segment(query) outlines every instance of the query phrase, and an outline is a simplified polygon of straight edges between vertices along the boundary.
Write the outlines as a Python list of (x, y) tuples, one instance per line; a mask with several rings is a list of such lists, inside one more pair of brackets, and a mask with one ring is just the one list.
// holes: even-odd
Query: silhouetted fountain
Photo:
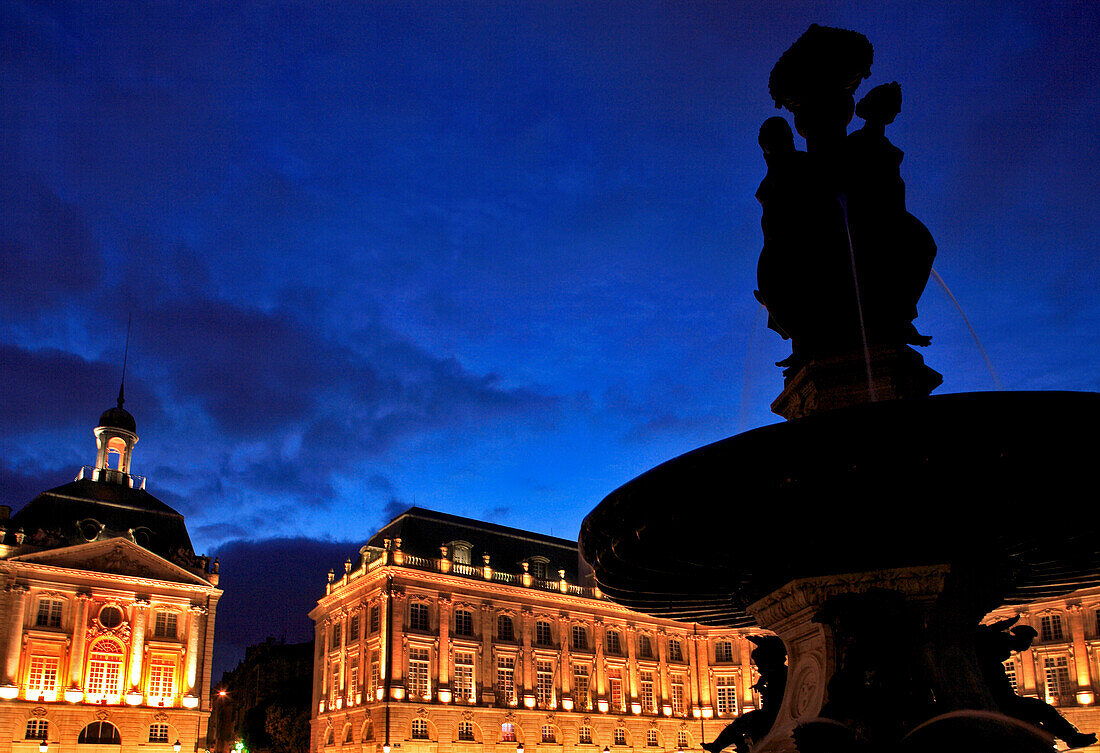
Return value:
[[(1094, 462), (1096, 445), (1080, 441), (1069, 425), (1094, 426), (1100, 419), (1100, 395), (1089, 393), (971, 393), (928, 397), (942, 380), (910, 346), (929, 343), (912, 325), (936, 249), (925, 227), (905, 210), (900, 151), (885, 138), (885, 128), (901, 110), (898, 84), (875, 87), (855, 108), (854, 91), (871, 70), (871, 44), (856, 32), (813, 26), (779, 59), (769, 84), (776, 104), (790, 110), (808, 151), (798, 151), (785, 119), (771, 117), (760, 130), (768, 171), (759, 189), (764, 237), (757, 296), (769, 309), (769, 326), (792, 341), (792, 356), (784, 361), (784, 390), (771, 407), (790, 421), (739, 434), (664, 463), (610, 494), (583, 522), (580, 543), (604, 593), (641, 612), (715, 626), (760, 626), (775, 632), (787, 646), (788, 670), (770, 733), (752, 743), (752, 751), (855, 751), (988, 749), (1050, 751), (1050, 736), (1009, 717), (977, 647), (980, 620), (996, 607), (1100, 585), (1100, 535), (1093, 515), (1074, 515), (1073, 527), (1019, 525), (1025, 509), (1047, 499), (1076, 500)], [(867, 124), (847, 134), (853, 111)]]

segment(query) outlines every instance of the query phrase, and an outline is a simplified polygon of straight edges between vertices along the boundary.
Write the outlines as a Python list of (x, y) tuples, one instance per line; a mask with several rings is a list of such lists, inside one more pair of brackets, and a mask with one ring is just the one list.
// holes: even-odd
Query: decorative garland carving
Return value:
[(39, 706), (32, 709), (31, 715), (36, 718), (41, 718), (47, 716), (47, 710), (43, 707)]

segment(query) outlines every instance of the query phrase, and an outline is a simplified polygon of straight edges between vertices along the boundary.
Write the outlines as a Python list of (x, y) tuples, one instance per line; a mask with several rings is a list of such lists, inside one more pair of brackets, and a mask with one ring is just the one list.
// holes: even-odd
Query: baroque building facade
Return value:
[(129, 473), (133, 449), (138, 440), (135, 420), (124, 408), (121, 390), (117, 406), (103, 413), (94, 431), (97, 445), (96, 465), (83, 467), (74, 481), (42, 493), (12, 516), (9, 507), (0, 507), (0, 626), (0, 753), (46, 750), (121, 751), (205, 750), (215, 614), (219, 597), (217, 565), (195, 555), (181, 514), (145, 491), (145, 478)]
[[(316, 622), (310, 748), (313, 753), (366, 752), (440, 753), (528, 750), (622, 753), (698, 749), (702, 741), (713, 739), (724, 725), (758, 705), (749, 636), (763, 633), (757, 629), (710, 628), (655, 618), (618, 606), (589, 585), (574, 542), (414, 507), (384, 526), (338, 574), (330, 571), (325, 593), (309, 616)], [(1100, 654), (1100, 589), (998, 610), (989, 621), (1017, 614), (1040, 633), (1034, 646), (1005, 663), (1019, 693), (1047, 700), (1082, 730), (1100, 727), (1095, 702)]]

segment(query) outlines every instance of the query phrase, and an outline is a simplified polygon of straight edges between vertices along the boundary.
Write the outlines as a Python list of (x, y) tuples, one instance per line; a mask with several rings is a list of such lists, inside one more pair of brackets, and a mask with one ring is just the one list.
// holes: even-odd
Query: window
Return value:
[(614, 630), (609, 630), (606, 635), (606, 650), (608, 654), (615, 655), (621, 655), (622, 652), (620, 636), (618, 632)]
[(456, 701), (474, 702), (474, 655), (470, 652), (455, 652), (454, 692)]
[(1004, 662), (1005, 674), (1011, 685), (1014, 693), (1018, 692), (1016, 665), (1015, 659), (1009, 659)]
[(646, 634), (639, 634), (639, 658), (653, 659), (653, 655), (652, 644), (650, 636)]
[(589, 692), (589, 668), (587, 664), (573, 664), (573, 680), (572, 695), (576, 710), (588, 710), (590, 707)]
[(48, 722), (44, 719), (30, 719), (27, 723), (25, 734), (25, 739), (30, 740), (48, 740)]
[(63, 600), (43, 598), (39, 600), (35, 624), (36, 627), (59, 628), (61, 625), (61, 620), (63, 605)]
[(370, 606), (369, 613), (369, 630), (371, 634), (377, 633), (380, 629), (380, 609), (379, 605), (375, 604)]
[(331, 681), (330, 699), (333, 704), (340, 695), (340, 680), (341, 672), (339, 662), (332, 662), (330, 675)]
[(348, 673), (348, 679), (346, 691), (347, 693), (347, 701), (350, 706), (357, 701), (356, 697), (358, 689), (359, 679), (359, 669), (357, 659), (350, 662)]
[(654, 690), (654, 675), (652, 671), (643, 671), (639, 673), (642, 709), (646, 713), (656, 713), (656, 702)]
[(673, 715), (678, 716), (683, 716), (685, 712), (684, 697), (684, 678), (680, 675), (673, 675), (670, 680), (670, 686), (671, 704)]
[(426, 720), (422, 719), (414, 719), (411, 724), (411, 739), (416, 740), (429, 740), (429, 735), (428, 724)]
[(555, 731), (553, 725), (543, 725), (541, 729), (541, 742), (546, 743), (555, 743)]
[(658, 747), (658, 735), (657, 730), (651, 728), (646, 731), (646, 743), (647, 747)]
[(424, 631), (430, 630), (429, 615), (429, 606), (424, 603), (416, 602), (411, 604), (409, 613), (410, 617), (409, 625), (410, 629)]
[(470, 611), (464, 609), (460, 609), (455, 611), (455, 636), (473, 636), (472, 615)]
[(85, 689), (90, 701), (94, 702), (102, 698), (110, 702), (116, 702), (121, 692), (121, 679), (123, 663), (123, 646), (114, 640), (104, 640), (95, 644), (90, 652)]
[(535, 644), (542, 646), (549, 646), (553, 645), (551, 626), (549, 622), (545, 621), (536, 621), (536, 629)]
[(1068, 659), (1064, 656), (1049, 656), (1044, 658), (1046, 701), (1051, 704), (1059, 705), (1071, 699), (1070, 682), (1068, 670)]
[(459, 723), (458, 730), (458, 740), (465, 742), (475, 742), (474, 727), (472, 722), (463, 720)]
[(354, 614), (350, 620), (348, 634), (348, 641), (358, 641), (360, 634), (360, 614)]
[(670, 639), (668, 646), (668, 657), (670, 661), (682, 662), (683, 660), (682, 645), (678, 639)]
[(169, 743), (169, 731), (168, 724), (164, 723), (155, 723), (150, 726), (149, 737), (149, 742), (154, 743)]
[(341, 647), (342, 626), (338, 623), (332, 625), (330, 649), (336, 649)]
[(716, 642), (715, 647), (715, 658), (716, 662), (732, 662), (733, 658), (732, 641), (721, 640)]
[(627, 745), (626, 731), (622, 728), (617, 728), (614, 732), (614, 744), (617, 746), (623, 746)]
[(176, 613), (164, 611), (158, 611), (155, 616), (154, 629), (154, 637), (161, 638), (169, 638), (173, 639), (177, 637), (178, 617)]
[(472, 564), (472, 545), (461, 542), (455, 542), (453, 545), (453, 559), (456, 564), (467, 565)]
[(548, 577), (549, 570), (547, 561), (540, 559), (531, 559), (530, 564), (531, 574), (535, 579), (546, 580)]
[(149, 673), (148, 694), (155, 704), (159, 700), (169, 706), (174, 694), (174, 679), (175, 661), (173, 657), (160, 655), (156, 655), (151, 659)]
[(514, 724), (506, 722), (501, 724), (501, 738), (502, 742), (516, 742), (517, 740)]
[(610, 690), (610, 699), (611, 709), (617, 711), (621, 712), (625, 711), (625, 699), (623, 691), (623, 682), (621, 676), (621, 670), (617, 669), (608, 669), (608, 678)]
[(370, 675), (370, 692), (372, 697), (377, 698), (377, 692), (381, 685), (381, 679), (379, 654), (371, 652)]
[(345, 744), (353, 742), (353, 733), (352, 726), (349, 724), (345, 726), (344, 742)]
[(361, 732), (361, 741), (374, 740), (374, 729), (372, 720), (368, 718), (364, 723)]
[(1064, 641), (1061, 616), (1057, 614), (1048, 614), (1041, 617), (1041, 628), (1040, 633), (1042, 642), (1060, 641)]
[(329, 727), (325, 735), (325, 746), (331, 746), (335, 744), (335, 739), (334, 732), (333, 728)]
[(719, 716), (729, 716), (737, 713), (736, 689), (736, 677), (729, 675), (719, 675), (716, 679), (717, 701), (717, 712)]
[(679, 750), (684, 750), (690, 747), (688, 734), (686, 730), (679, 730), (677, 733), (677, 746)]
[(429, 683), (429, 663), (430, 657), (428, 649), (420, 648), (409, 648), (408, 690), (410, 698), (421, 698), (426, 699), (430, 698)]
[(536, 662), (536, 703), (541, 708), (550, 708), (553, 698), (553, 665), (551, 661), (546, 661), (540, 660)]
[(572, 625), (572, 648), (576, 650), (588, 650), (587, 633), (583, 625)]
[(109, 722), (103, 721), (96, 721), (87, 725), (80, 733), (77, 742), (80, 744), (108, 744), (121, 745), (121, 737), (117, 728)]
[(578, 736), (578, 744), (592, 744), (592, 728), (583, 724), (579, 729)]
[(514, 626), (512, 620), (508, 615), (498, 615), (497, 628), (498, 639), (504, 641), (515, 641)]
[(98, 617), (99, 621), (103, 627), (110, 629), (116, 628), (123, 623), (123, 613), (117, 606), (110, 605), (102, 608)]
[(59, 658), (47, 656), (33, 656), (31, 660), (28, 674), (26, 692), (26, 699), (32, 701), (43, 700), (52, 702), (57, 700), (57, 681)]
[(515, 662), (515, 658), (510, 656), (502, 656), (498, 658), (497, 669), (497, 685), (496, 690), (497, 702), (500, 704), (515, 705), (516, 700), (514, 680)]

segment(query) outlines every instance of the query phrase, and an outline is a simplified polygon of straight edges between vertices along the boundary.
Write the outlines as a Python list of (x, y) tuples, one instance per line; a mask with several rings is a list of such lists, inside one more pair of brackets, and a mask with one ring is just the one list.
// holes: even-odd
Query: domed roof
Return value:
[(120, 387), (119, 394), (117, 400), (117, 406), (110, 408), (101, 414), (97, 427), (105, 427), (121, 429), (131, 433), (136, 434), (136, 422), (133, 416), (122, 407), (125, 401), (124, 396), (124, 382)]
[(120, 406), (110, 408), (103, 413), (99, 420), (98, 427), (104, 427), (117, 428), (136, 434), (136, 422), (134, 418), (130, 413)]

